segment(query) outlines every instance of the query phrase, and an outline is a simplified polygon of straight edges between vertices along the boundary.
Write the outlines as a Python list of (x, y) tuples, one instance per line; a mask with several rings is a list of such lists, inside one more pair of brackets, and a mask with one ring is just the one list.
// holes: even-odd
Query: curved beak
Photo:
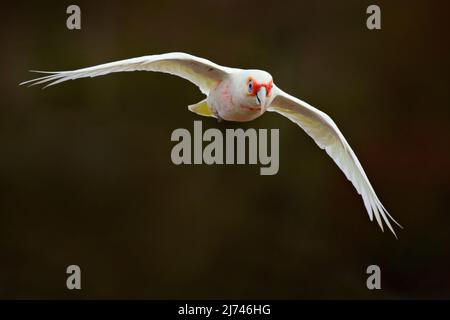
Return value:
[(262, 87), (257, 91), (256, 96), (256, 102), (258, 106), (264, 105), (264, 104), (266, 97), (266, 88), (264, 87)]

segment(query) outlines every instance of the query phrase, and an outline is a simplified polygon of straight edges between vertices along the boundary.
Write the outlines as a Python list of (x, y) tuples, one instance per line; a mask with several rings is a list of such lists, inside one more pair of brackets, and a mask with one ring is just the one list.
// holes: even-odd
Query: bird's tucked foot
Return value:
[(218, 123), (220, 123), (224, 121), (224, 119), (220, 117), (220, 116), (217, 111), (214, 110), (213, 113), (214, 117), (216, 118)]

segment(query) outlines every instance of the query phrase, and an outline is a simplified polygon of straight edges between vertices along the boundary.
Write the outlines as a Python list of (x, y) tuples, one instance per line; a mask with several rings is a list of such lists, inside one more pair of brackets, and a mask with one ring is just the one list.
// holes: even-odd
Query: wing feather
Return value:
[(108, 63), (86, 68), (70, 71), (51, 72), (45, 71), (31, 71), (34, 72), (43, 73), (48, 75), (20, 83), (20, 85), (32, 85), (47, 84), (45, 87), (51, 86), (65, 81), (88, 77), (95, 77), (116, 72), (143, 71), (151, 71), (167, 73), (181, 77), (197, 85), (204, 94), (208, 94), (210, 89), (230, 73), (233, 69), (218, 65), (208, 60), (184, 53), (166, 53), (168, 54), (152, 55), (122, 60)]
[(358, 159), (348, 143), (334, 122), (329, 116), (305, 102), (290, 95), (278, 88), (274, 87), (274, 97), (268, 109), (270, 111), (276, 112), (288, 118), (302, 128), (316, 143), (320, 148), (325, 150), (343, 172), (349, 181), (351, 181), (358, 193), (362, 198), (370, 219), (372, 222), (374, 215), (378, 224), (383, 231), (383, 221), (395, 236), (397, 236), (389, 220), (401, 227), (399, 223), (395, 221), (381, 203), (367, 177)]

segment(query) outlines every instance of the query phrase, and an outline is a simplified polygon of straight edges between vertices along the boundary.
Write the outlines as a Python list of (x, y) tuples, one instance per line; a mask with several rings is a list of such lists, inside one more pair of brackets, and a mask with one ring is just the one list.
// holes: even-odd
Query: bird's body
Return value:
[(264, 84), (269, 84), (272, 80), (271, 75), (266, 72), (259, 70), (237, 70), (226, 77), (216, 86), (211, 89), (207, 98), (207, 102), (210, 112), (215, 116), (221, 119), (232, 121), (244, 122), (253, 120), (260, 116), (266, 111), (267, 107), (270, 103), (272, 96), (266, 96), (264, 103), (255, 104), (255, 99), (248, 91), (243, 94), (242, 91), (242, 84), (244, 84), (244, 88), (247, 88), (246, 82), (254, 77), (264, 80)]
[(252, 121), (267, 111), (276, 112), (288, 118), (302, 128), (317, 144), (321, 148), (325, 150), (352, 183), (363, 199), (364, 204), (371, 220), (374, 216), (383, 231), (383, 221), (395, 235), (390, 220), (400, 226), (389, 214), (379, 200), (354, 152), (334, 122), (329, 116), (305, 102), (285, 93), (274, 84), (272, 77), (269, 73), (259, 70), (245, 70), (220, 66), (208, 60), (183, 53), (170, 53), (166, 54), (139, 57), (72, 71), (52, 72), (41, 72), (49, 75), (21, 83), (33, 85), (45, 83), (49, 83), (47, 86), (70, 80), (86, 77), (94, 77), (114, 72), (135, 71), (153, 71), (169, 73), (182, 77), (197, 85), (206, 96), (206, 99), (189, 106), (189, 110), (203, 116), (208, 116), (231, 121)]

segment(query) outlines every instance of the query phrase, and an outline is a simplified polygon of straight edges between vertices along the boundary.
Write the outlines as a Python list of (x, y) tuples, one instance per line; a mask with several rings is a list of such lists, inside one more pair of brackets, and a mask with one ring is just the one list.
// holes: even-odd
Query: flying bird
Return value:
[(76, 70), (55, 72), (31, 71), (46, 74), (46, 76), (23, 82), (19, 85), (32, 85), (44, 84), (48, 87), (65, 81), (88, 77), (94, 77), (116, 72), (135, 71), (150, 71), (167, 73), (181, 77), (197, 85), (206, 98), (198, 103), (188, 106), (189, 110), (197, 114), (222, 120), (243, 122), (252, 120), (259, 117), (267, 111), (283, 115), (302, 128), (316, 143), (320, 148), (325, 150), (352, 183), (357, 191), (361, 196), (371, 221), (375, 218), (380, 227), (384, 232), (383, 221), (396, 237), (390, 220), (402, 228), (400, 224), (392, 217), (381, 203), (367, 177), (358, 159), (336, 124), (328, 115), (305, 102), (284, 92), (274, 84), (272, 76), (268, 72), (260, 70), (246, 70), (221, 66), (208, 60), (184, 53), (166, 53), (168, 54), (151, 55), (128, 59)]

